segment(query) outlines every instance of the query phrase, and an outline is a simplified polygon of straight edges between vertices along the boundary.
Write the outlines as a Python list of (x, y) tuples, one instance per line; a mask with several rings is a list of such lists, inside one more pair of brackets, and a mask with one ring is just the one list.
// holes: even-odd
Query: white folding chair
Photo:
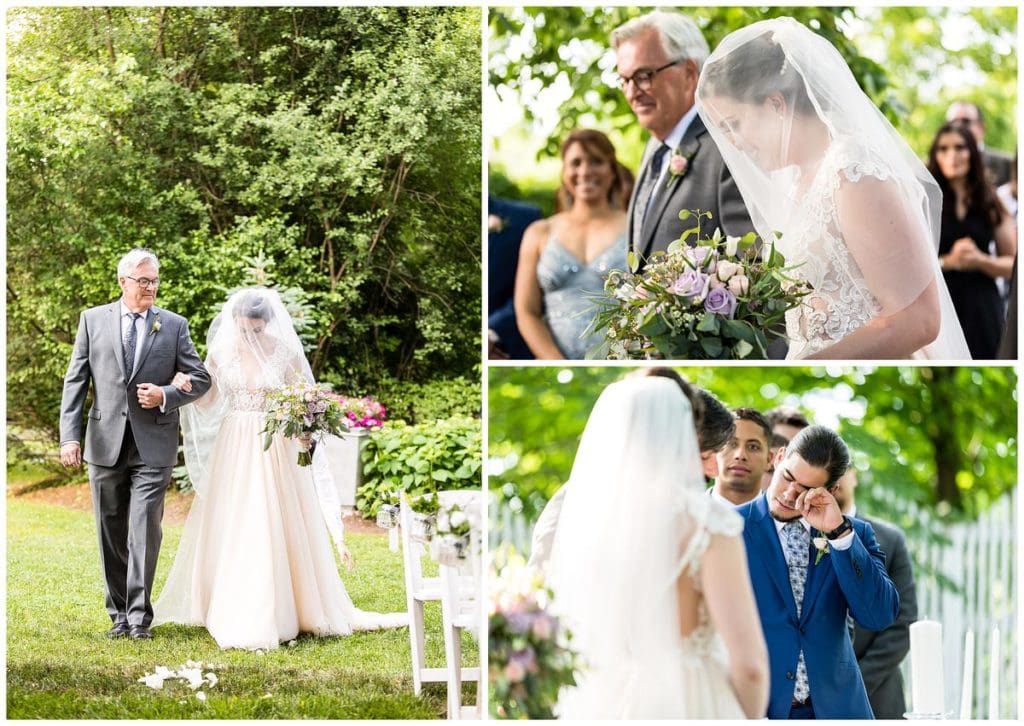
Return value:
[(407, 601), (407, 610), (410, 616), (410, 636), (414, 691), (418, 696), (421, 692), (423, 682), (445, 682), (447, 678), (446, 668), (426, 668), (425, 655), (424, 603), (428, 601), (439, 601), (441, 597), (441, 583), (439, 577), (425, 577), (422, 572), (421, 558), (424, 554), (423, 544), (411, 538), (412, 514), (406, 494), (401, 492), (399, 519), (400, 534)]
[[(484, 685), (481, 676), (485, 661), (484, 649), (485, 641), (480, 632), (482, 616), (481, 540), (479, 525), (482, 521), (482, 497), (479, 491), (442, 493), (441, 503), (448, 506), (456, 502), (464, 511), (472, 511), (471, 520), (478, 524), (471, 531), (469, 554), (465, 561), (457, 566), (438, 564), (441, 593), (442, 622), (447, 670), (448, 719), (482, 719)], [(480, 653), (479, 668), (462, 668), (461, 634), (464, 629), (475, 635)], [(475, 681), (477, 685), (477, 697), (475, 706), (462, 706), (462, 685), (463, 681)]]

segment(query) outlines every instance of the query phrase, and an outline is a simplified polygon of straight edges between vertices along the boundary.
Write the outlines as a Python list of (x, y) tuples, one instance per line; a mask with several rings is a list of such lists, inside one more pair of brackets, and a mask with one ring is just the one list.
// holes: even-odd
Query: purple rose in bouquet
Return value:
[(731, 319), (735, 312), (737, 305), (737, 300), (728, 288), (723, 287), (711, 290), (704, 301), (704, 306), (707, 311), (711, 313), (721, 315)]

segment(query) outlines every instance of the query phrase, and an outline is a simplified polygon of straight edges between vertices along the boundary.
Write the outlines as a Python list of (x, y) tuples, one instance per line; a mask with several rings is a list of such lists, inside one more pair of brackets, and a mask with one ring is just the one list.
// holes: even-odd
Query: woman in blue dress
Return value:
[(616, 160), (615, 150), (607, 136), (596, 130), (578, 129), (569, 134), (562, 146), (562, 183), (557, 195), (557, 212), (551, 217), (534, 222), (526, 229), (521, 248), (514, 296), (517, 324), (524, 339), (537, 359), (583, 359), (591, 346), (601, 341), (601, 334), (583, 336), (596, 311), (593, 296), (603, 291), (605, 279), (609, 270), (626, 268), (626, 210), (633, 182), (632, 174)]

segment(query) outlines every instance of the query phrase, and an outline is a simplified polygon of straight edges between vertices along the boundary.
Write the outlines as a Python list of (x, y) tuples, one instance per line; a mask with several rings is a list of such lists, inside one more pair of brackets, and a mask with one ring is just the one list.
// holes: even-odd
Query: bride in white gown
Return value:
[(970, 355), (938, 263), (942, 194), (930, 173), (857, 84), (845, 61), (829, 42), (789, 17), (757, 22), (727, 36), (704, 63), (697, 89), (698, 110), (737, 184), (758, 234), (766, 241), (775, 239), (788, 264), (799, 265), (794, 274), (809, 283), (813, 291), (786, 317), (789, 358), (860, 359), (915, 358), (969, 360)]
[[(173, 622), (205, 626), (221, 648), (270, 649), (303, 633), (325, 636), (409, 624), (406, 613), (384, 615), (360, 611), (352, 603), (339, 576), (330, 539), (333, 534), (345, 561), (352, 564), (341, 538), (340, 508), (322, 512), (317, 489), (327, 496), (333, 485), (321, 452), (315, 453), (313, 467), (297, 466), (298, 443), (275, 434), (268, 450), (263, 449), (267, 392), (297, 381), (314, 381), (290, 317), (276, 292), (258, 287), (233, 294), (210, 327), (206, 365), (214, 382), (210, 392), (183, 415), (186, 463), (196, 494), (169, 577), (155, 605), (154, 624)], [(189, 386), (189, 382), (178, 377), (176, 385)]]
[(747, 571), (740, 516), (706, 495), (691, 406), (676, 382), (661, 377), (629, 378), (606, 387), (595, 405), (579, 444), (555, 536), (548, 580), (554, 592), (554, 607), (573, 636), (570, 646), (581, 654), (585, 667), (575, 688), (563, 689), (558, 702), (560, 718), (758, 718), (764, 716), (768, 692), (767, 652)]

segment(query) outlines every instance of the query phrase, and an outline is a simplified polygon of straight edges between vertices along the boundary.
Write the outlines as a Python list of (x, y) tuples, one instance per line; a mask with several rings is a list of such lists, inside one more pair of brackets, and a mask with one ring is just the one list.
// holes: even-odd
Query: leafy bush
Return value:
[(455, 416), (466, 416), (479, 418), (481, 409), (480, 388), (479, 381), (462, 376), (454, 378), (438, 378), (424, 383), (386, 379), (375, 393), (376, 397), (387, 406), (389, 417), (394, 420), (401, 419), (411, 423), (425, 424)]
[(402, 422), (390, 422), (370, 435), (364, 446), (362, 457), (364, 464), (364, 483), (357, 492), (357, 508), (365, 516), (374, 517), (380, 506), (388, 501), (389, 495), (401, 491), (413, 496), (448, 490), (481, 487), (482, 439), (480, 420), (458, 415), (451, 419), (413, 425)]

